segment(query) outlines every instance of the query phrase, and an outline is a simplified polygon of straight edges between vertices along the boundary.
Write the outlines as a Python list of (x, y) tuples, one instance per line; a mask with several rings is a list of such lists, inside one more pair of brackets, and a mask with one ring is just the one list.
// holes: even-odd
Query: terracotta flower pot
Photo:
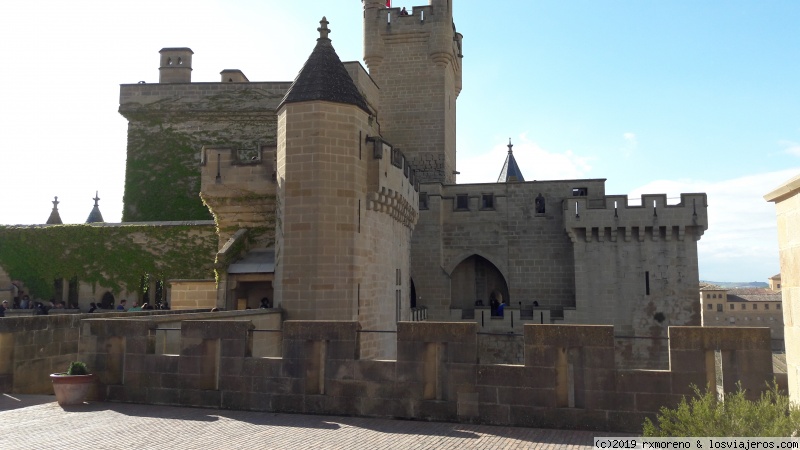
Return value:
[(94, 381), (94, 374), (82, 375), (68, 375), (61, 373), (55, 373), (50, 375), (53, 385), (55, 394), (57, 401), (60, 406), (78, 405), (83, 403)]

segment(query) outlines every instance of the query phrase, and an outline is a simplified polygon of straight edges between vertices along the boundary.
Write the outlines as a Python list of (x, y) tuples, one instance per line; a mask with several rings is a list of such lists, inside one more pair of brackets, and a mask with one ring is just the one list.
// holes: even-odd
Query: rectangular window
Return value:
[(780, 310), (781, 308), (781, 304), (779, 303), (776, 304), (776, 309)]
[(588, 194), (588, 188), (582, 187), (578, 188), (573, 188), (572, 191), (572, 195), (575, 196), (587, 196)]
[(739, 309), (744, 310), (746, 309), (746, 305), (745, 304), (741, 304), (741, 308)]
[(428, 194), (424, 192), (423, 192), (419, 194), (419, 209), (422, 210), (426, 210), (429, 208), (428, 203)]
[(467, 194), (458, 194), (456, 197), (456, 210), (468, 210), (469, 208), (469, 198)]
[(494, 198), (493, 194), (482, 194), (482, 200), (481, 209), (494, 209)]
[(722, 312), (723, 310), (722, 304), (717, 304), (717, 312)]
[(757, 304), (753, 304), (752, 307), (753, 310), (757, 310)]
[(650, 288), (649, 271), (646, 271), (645, 275), (645, 279), (646, 295), (650, 295)]
[(735, 305), (733, 304), (729, 304), (729, 309), (732, 310), (734, 309)]
[(711, 310), (713, 309), (713, 305), (710, 303), (707, 304), (708, 308), (707, 309)]
[(765, 304), (764, 307), (765, 310), (769, 310), (769, 304)]

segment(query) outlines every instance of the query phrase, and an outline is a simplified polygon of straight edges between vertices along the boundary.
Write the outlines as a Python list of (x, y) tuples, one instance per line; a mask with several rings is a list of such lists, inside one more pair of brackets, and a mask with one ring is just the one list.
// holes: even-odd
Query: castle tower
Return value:
[[(359, 66), (353, 74), (341, 63), (328, 37), (327, 19), (323, 18), (316, 46), (278, 108), (276, 255), (274, 290), (275, 304), (286, 311), (288, 319), (358, 320), (364, 330), (396, 330), (396, 322), (409, 318), (409, 308), (399, 301), (408, 297), (411, 231), (416, 222), (418, 197), (414, 185), (414, 175), (400, 153), (382, 140), (370, 105), (377, 99), (363, 96), (355, 84), (369, 79)], [(395, 348), (386, 333), (362, 338), (360, 349), (362, 357), (392, 357)]]
[(192, 59), (193, 51), (189, 48), (162, 48), (160, 52), (159, 83), (167, 84), (170, 83), (191, 83)]
[(372, 77), (381, 89), (380, 107), (378, 115), (382, 135), (405, 154), (421, 182), (440, 182), (452, 184), (456, 182), (456, 100), (462, 86), (461, 45), (462, 36), (456, 32), (452, 14), (452, 0), (431, 0), (429, 5), (416, 7), (406, 16), (400, 16), (400, 8), (386, 8), (384, 0), (364, 0), (364, 59)]
[(355, 238), (358, 230), (359, 198), (363, 196), (365, 179), (359, 159), (359, 130), (368, 129), (369, 109), (338, 57), (328, 37), (327, 21), (323, 17), (316, 46), (278, 108), (278, 129), (277, 166), (278, 200), (276, 242), (275, 305), (286, 309), (289, 319), (316, 319), (353, 320), (356, 311), (357, 285), (353, 278)]

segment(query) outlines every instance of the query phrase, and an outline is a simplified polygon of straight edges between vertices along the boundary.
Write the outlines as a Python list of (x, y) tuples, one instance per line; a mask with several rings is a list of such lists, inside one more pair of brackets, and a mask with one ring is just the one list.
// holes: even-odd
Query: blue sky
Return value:
[[(800, 20), (800, 1), (779, 1), (562, 1), (492, 2), (454, 0), (456, 28), (464, 35), (464, 88), (458, 100), (458, 155), (459, 183), (496, 181), (511, 137), (525, 179), (607, 178), (607, 194), (665, 193), (674, 198), (682, 192), (708, 192), (710, 227), (698, 245), (701, 279), (718, 281), (762, 281), (779, 271), (774, 205), (764, 202), (763, 195), (800, 172), (800, 42), (795, 29)], [(121, 217), (127, 123), (118, 113), (119, 84), (158, 81), (158, 49), (185, 46), (194, 49), (193, 81), (218, 81), (221, 69), (241, 69), (252, 81), (288, 81), (294, 78), (314, 46), (321, 15), (328, 16), (333, 44), (342, 60), (362, 60), (362, 6), (358, 0), (250, 1), (77, 1), (3, 2), (0, 6), (0, 51), (5, 63), (0, 75), (0, 138), (5, 145), (0, 161), (0, 224), (43, 223), (49, 215), (53, 196), (59, 195), (61, 217), (68, 223), (83, 223), (91, 210), (95, 190), (100, 191), (100, 208), (109, 223)], [(410, 7), (424, 2), (397, 2), (393, 5)]]

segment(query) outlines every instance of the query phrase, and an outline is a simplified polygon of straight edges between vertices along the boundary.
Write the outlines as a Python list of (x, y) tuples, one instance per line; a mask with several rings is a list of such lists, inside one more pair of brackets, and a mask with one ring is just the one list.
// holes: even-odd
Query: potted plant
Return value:
[(54, 373), (50, 375), (53, 385), (56, 398), (60, 406), (78, 405), (83, 403), (94, 380), (94, 375), (90, 374), (85, 363), (81, 362), (71, 362), (67, 371), (63, 373)]

